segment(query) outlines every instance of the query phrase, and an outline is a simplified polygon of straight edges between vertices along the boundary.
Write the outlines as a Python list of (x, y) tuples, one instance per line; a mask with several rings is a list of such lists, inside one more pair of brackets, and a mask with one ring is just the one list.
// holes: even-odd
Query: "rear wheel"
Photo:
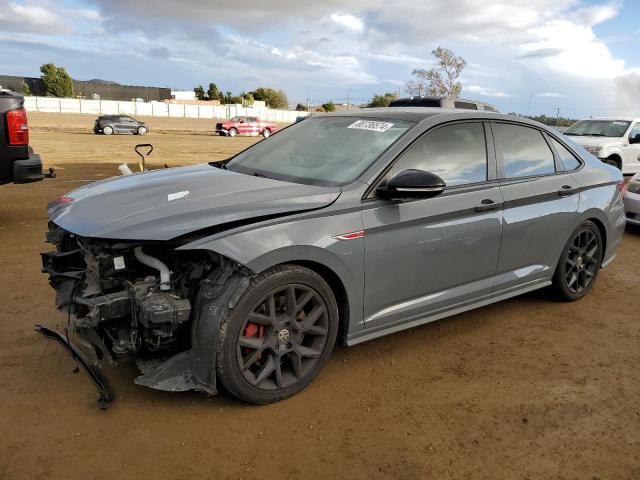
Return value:
[(574, 301), (583, 297), (592, 287), (599, 272), (603, 256), (603, 243), (600, 231), (593, 222), (587, 221), (581, 225), (573, 232), (562, 253), (553, 278), (553, 286), (555, 291), (561, 299), (568, 301)]
[(114, 132), (113, 127), (109, 126), (105, 126), (103, 129), (103, 134), (106, 135), (112, 135)]
[(316, 376), (328, 360), (336, 340), (338, 325), (338, 311), (336, 301), (331, 289), (321, 276), (309, 269), (296, 265), (283, 265), (272, 269), (253, 278), (237, 304), (222, 323), (217, 356), (217, 373), (224, 387), (235, 396), (247, 402), (262, 404), (274, 402), (291, 396), (305, 388)]
[(271, 134), (271, 133), (270, 129), (266, 128), (265, 128), (262, 133), (262, 134), (264, 138), (268, 138)]
[(235, 128), (231, 128), (229, 131), (228, 135), (231, 137), (235, 137), (237, 134), (238, 133), (236, 129)]

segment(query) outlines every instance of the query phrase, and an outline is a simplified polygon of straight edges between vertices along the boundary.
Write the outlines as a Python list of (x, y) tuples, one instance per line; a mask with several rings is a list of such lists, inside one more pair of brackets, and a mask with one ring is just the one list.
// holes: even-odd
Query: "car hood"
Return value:
[(613, 137), (587, 136), (575, 136), (569, 135), (568, 137), (572, 139), (576, 143), (582, 146), (610, 145), (620, 145), (622, 142), (621, 138)]
[(220, 226), (228, 223), (327, 207), (338, 198), (341, 192), (341, 188), (303, 185), (232, 172), (204, 164), (195, 166), (165, 169), (118, 177), (90, 184), (59, 198), (48, 206), (48, 217), (62, 228), (75, 234), (86, 237), (128, 240), (168, 240), (206, 228)]

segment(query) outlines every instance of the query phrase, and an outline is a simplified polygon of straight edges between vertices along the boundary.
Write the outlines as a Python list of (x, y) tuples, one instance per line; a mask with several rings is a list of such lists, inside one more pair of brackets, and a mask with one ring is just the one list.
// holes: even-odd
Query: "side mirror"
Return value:
[(415, 169), (410, 169), (402, 172), (391, 179), (386, 185), (378, 187), (376, 191), (379, 197), (388, 199), (411, 198), (428, 198), (436, 196), (442, 193), (446, 187), (445, 181), (437, 175), (429, 172)]
[(640, 132), (633, 137), (630, 138), (629, 141), (630, 144), (640, 144)]

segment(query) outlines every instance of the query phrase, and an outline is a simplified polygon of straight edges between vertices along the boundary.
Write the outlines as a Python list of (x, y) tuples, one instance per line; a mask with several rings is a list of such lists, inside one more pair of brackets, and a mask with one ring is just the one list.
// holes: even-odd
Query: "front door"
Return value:
[(483, 296), (491, 294), (500, 245), (502, 212), (502, 199), (499, 187), (495, 180), (495, 167), (493, 149), (487, 147), (485, 125), (481, 122), (448, 124), (426, 133), (401, 154), (381, 183), (387, 181), (402, 171), (415, 168), (435, 173), (444, 179), (447, 185), (444, 193), (434, 198), (399, 201), (371, 200), (362, 211), (365, 231), (365, 327), (405, 323), (461, 305)]
[(567, 241), (577, 221), (579, 201), (579, 184), (572, 173), (566, 171), (559, 157), (555, 155), (543, 133), (537, 129), (524, 126), (497, 122), (492, 124), (499, 170), (502, 176), (501, 191), (504, 198), (503, 232), (501, 249), (496, 278), (496, 291), (506, 292), (511, 289), (518, 289), (551, 279), (563, 247)]

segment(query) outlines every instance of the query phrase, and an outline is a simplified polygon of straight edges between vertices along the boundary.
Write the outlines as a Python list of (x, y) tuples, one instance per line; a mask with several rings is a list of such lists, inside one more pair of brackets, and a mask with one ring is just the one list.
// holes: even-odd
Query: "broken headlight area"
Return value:
[(121, 355), (164, 357), (190, 349), (192, 313), (201, 281), (220, 265), (220, 259), (216, 255), (205, 252), (176, 252), (175, 246), (166, 243), (122, 242), (78, 237), (51, 223), (47, 239), (57, 250), (42, 254), (43, 271), (49, 274), (50, 283), (57, 293), (56, 306), (69, 315), (69, 330), (81, 337), (83, 345), (91, 347), (90, 354), (95, 361), (102, 360), (112, 363)]

